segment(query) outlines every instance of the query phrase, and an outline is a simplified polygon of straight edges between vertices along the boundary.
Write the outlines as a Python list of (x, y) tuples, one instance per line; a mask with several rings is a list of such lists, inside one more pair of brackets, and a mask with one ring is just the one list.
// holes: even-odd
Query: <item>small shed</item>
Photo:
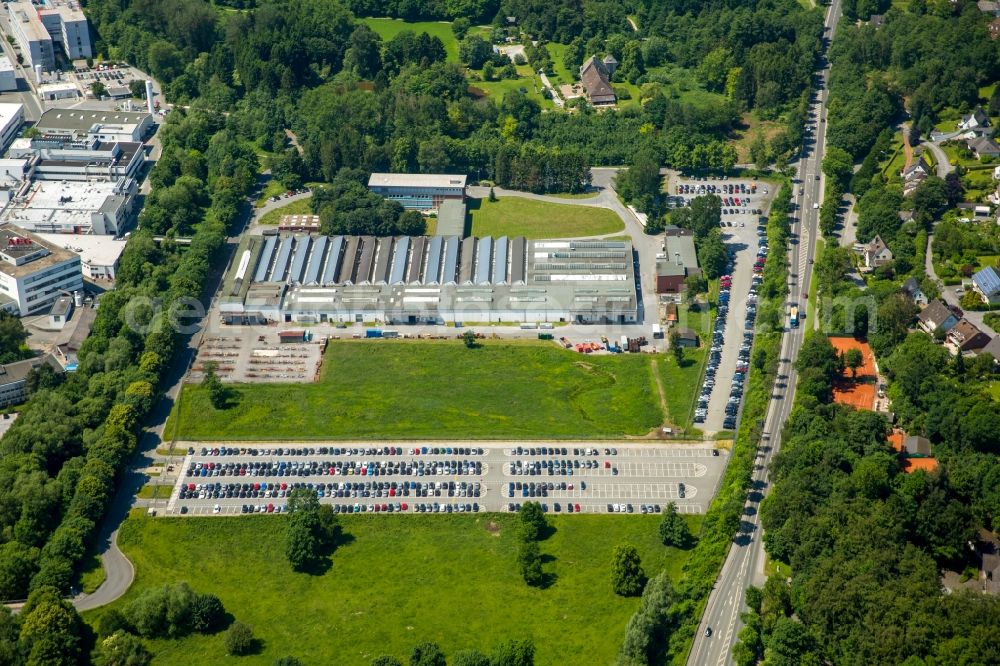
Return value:
[(280, 343), (284, 344), (291, 343), (301, 343), (305, 341), (305, 330), (286, 330), (278, 333)]
[(689, 328), (685, 327), (679, 327), (674, 329), (677, 335), (676, 338), (677, 343), (682, 347), (689, 347), (693, 348), (698, 346), (698, 336), (696, 332)]

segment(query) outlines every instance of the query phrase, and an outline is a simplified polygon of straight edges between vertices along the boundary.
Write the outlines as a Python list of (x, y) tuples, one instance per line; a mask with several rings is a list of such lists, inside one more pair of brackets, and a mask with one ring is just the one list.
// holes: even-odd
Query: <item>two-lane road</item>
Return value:
[[(804, 324), (798, 328), (791, 329), (783, 336), (777, 383), (766, 416), (749, 495), (742, 518), (740, 531), (733, 543), (706, 606), (688, 661), (689, 666), (722, 666), (732, 663), (732, 649), (742, 625), (740, 618), (745, 609), (745, 589), (752, 584), (760, 584), (765, 578), (763, 573), (764, 553), (758, 508), (770, 485), (767, 469), (779, 447), (781, 430), (790, 413), (797, 379), (793, 365), (802, 343), (806, 328)], [(818, 221), (824, 183), (821, 168), (825, 144), (829, 66), (824, 53), (823, 66), (817, 75), (817, 93), (811, 106), (805, 143), (798, 167), (798, 177), (793, 198), (797, 210), (792, 214), (801, 221), (793, 225), (789, 257), (789, 303), (799, 304), (801, 314), (816, 306), (806, 302), (819, 227)], [(828, 10), (825, 21), (827, 38), (832, 39), (840, 16), (840, 0), (834, 0)]]

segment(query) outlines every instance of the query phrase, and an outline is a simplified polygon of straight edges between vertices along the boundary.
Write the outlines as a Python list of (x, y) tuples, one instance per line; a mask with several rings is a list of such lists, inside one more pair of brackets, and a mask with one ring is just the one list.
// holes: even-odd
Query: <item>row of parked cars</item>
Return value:
[[(578, 503), (566, 503), (565, 507), (566, 513), (582, 513), (581, 505)], [(521, 505), (520, 503), (508, 503), (507, 508), (509, 512), (516, 513), (520, 511)], [(557, 502), (552, 505), (551, 510), (556, 513), (561, 513), (563, 510), (563, 505)], [(546, 513), (550, 511), (550, 506), (546, 503), (540, 503), (542, 511)]]
[(336, 460), (332, 461), (287, 461), (211, 462), (191, 462), (187, 470), (188, 477), (223, 477), (227, 476), (252, 477), (329, 476), (384, 476), (393, 475), (416, 476), (453, 475), (479, 475), (484, 471), (480, 460), (460, 459), (447, 460), (371, 461)]
[[(675, 194), (754, 194), (757, 190), (757, 183), (752, 183), (748, 184), (735, 182), (729, 183), (725, 182), (718, 184), (710, 182), (696, 184), (692, 183), (680, 183), (675, 186)], [(766, 186), (763, 193), (767, 194)]]
[[(709, 351), (709, 358), (706, 366), (705, 375), (695, 411), (694, 418), (695, 423), (703, 423), (707, 417), (708, 406), (715, 383), (716, 375), (721, 358), (725, 335), (725, 330), (728, 312), (732, 277), (728, 273), (720, 278), (720, 287), (715, 324), (714, 324), (712, 345)], [(731, 270), (731, 260), (726, 270)]]
[[(426, 446), (414, 447), (389, 446), (385, 447), (315, 447), (292, 448), (276, 448), (216, 447), (212, 448), (200, 447), (200, 457), (213, 456), (299, 456), (332, 455), (336, 456), (361, 455), (377, 456), (412, 455), (458, 455), (465, 456), (485, 454), (485, 449), (481, 447)], [(187, 451), (188, 455), (195, 455), (195, 447), (189, 447)]]
[[(360, 503), (348, 504), (331, 504), (334, 513), (341, 514), (372, 513), (402, 513), (410, 510), (410, 506), (406, 503), (386, 503), (364, 504)], [(475, 513), (480, 511), (479, 503), (462, 503), (454, 504), (433, 502), (435, 503), (414, 503), (411, 510), (420, 513)], [(273, 504), (243, 505), (240, 513), (282, 513), (287, 512), (287, 506), (277, 506)], [(213, 513), (218, 513), (218, 504)]]
[[(540, 460), (515, 460), (510, 463), (510, 474), (515, 476), (522, 475), (534, 476), (546, 474), (550, 476), (558, 475), (573, 476), (575, 470), (592, 470), (601, 469), (600, 461), (590, 459), (580, 460), (560, 459)], [(604, 469), (611, 469), (610, 461), (604, 461)]]
[(482, 489), (480, 482), (453, 481), (433, 482), (405, 481), (397, 482), (366, 482), (311, 483), (295, 483), (291, 484), (274, 482), (254, 483), (230, 483), (212, 482), (204, 484), (182, 484), (179, 494), (179, 500), (211, 499), (286, 498), (297, 488), (307, 488), (315, 491), (319, 498), (337, 498), (448, 497), (481, 497)]
[[(508, 482), (507, 497), (514, 497), (519, 494), (522, 497), (547, 497), (549, 491), (572, 491), (575, 487), (573, 483), (561, 482), (529, 482), (512, 482)], [(586, 483), (581, 481), (579, 485), (581, 491), (586, 488)]]
[[(548, 456), (565, 456), (569, 455), (567, 447), (527, 447), (517, 446), (511, 450), (514, 455)], [(596, 448), (587, 447), (589, 448), (572, 448), (572, 455), (577, 456), (593, 456), (600, 455), (600, 450)], [(618, 455), (617, 449), (604, 447), (604, 455)]]

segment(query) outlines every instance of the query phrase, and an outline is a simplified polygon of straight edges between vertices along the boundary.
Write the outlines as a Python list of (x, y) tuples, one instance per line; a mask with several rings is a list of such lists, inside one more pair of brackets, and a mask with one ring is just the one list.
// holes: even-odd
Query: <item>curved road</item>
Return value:
[(933, 153), (936, 161), (936, 175), (943, 179), (950, 173), (955, 170), (955, 166), (951, 164), (946, 154), (936, 142), (925, 141), (920, 144)]
[[(758, 513), (759, 504), (769, 489), (768, 468), (780, 445), (781, 430), (791, 411), (797, 376), (793, 365), (803, 340), (805, 330), (803, 326), (788, 331), (782, 338), (777, 384), (767, 411), (750, 488), (739, 530), (708, 600), (687, 663), (691, 666), (723, 666), (732, 663), (732, 649), (742, 625), (740, 617), (745, 608), (744, 591), (751, 584), (759, 584), (765, 579), (763, 543)], [(790, 269), (789, 302), (800, 305), (800, 311), (804, 313), (818, 230), (818, 211), (812, 205), (821, 203), (823, 191), (821, 165), (825, 144), (829, 66), (824, 55), (824, 67), (818, 74), (817, 94), (809, 112), (820, 119), (818, 125), (810, 119), (809, 124), (819, 128), (813, 151), (804, 150), (798, 166), (798, 175), (801, 186), (796, 188), (794, 203), (800, 218), (799, 234), (791, 236), (789, 249)], [(825, 25), (831, 38), (835, 33), (840, 14), (840, 0), (833, 0), (826, 14)], [(713, 630), (710, 638), (704, 634), (709, 627)]]

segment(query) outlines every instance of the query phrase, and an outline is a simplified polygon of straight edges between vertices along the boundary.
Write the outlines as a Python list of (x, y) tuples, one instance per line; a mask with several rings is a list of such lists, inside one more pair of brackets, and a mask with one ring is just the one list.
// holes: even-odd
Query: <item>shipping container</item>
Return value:
[(365, 332), (365, 338), (382, 338), (382, 331), (379, 329), (367, 329)]

